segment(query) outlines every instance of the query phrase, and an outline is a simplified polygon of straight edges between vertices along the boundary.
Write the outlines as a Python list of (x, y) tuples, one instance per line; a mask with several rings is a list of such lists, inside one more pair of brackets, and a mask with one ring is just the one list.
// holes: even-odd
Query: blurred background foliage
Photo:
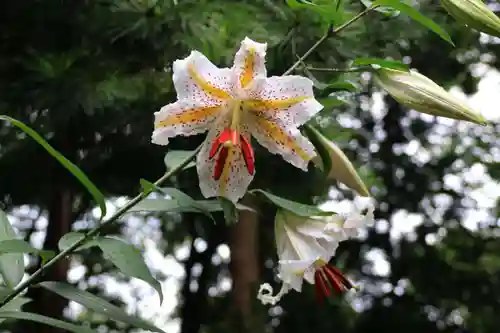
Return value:
[[(276, 258), (273, 234), (274, 208), (261, 202), (258, 215), (247, 216), (243, 222), (229, 227), (194, 214), (129, 215), (110, 233), (121, 233), (144, 251), (147, 262), (163, 284), (166, 300), (161, 309), (150, 288), (122, 276), (96, 249), (89, 249), (57, 265), (43, 277), (48, 280), (67, 280), (143, 316), (169, 332), (264, 332), (452, 332), (495, 333), (500, 325), (500, 244), (498, 240), (500, 159), (498, 125), (482, 127), (422, 116), (399, 105), (372, 86), (369, 73), (308, 72), (298, 69), (296, 73), (315, 77), (318, 97), (326, 107), (315, 121), (330, 138), (338, 143), (358, 166), (378, 203), (377, 222), (362, 239), (342, 243), (335, 262), (361, 286), (361, 290), (322, 306), (316, 304), (311, 286), (302, 293), (289, 293), (278, 306), (267, 309), (254, 300), (259, 282), (273, 281)], [(59, 151), (82, 168), (108, 197), (112, 206), (137, 193), (140, 178), (155, 180), (166, 170), (162, 160), (167, 150), (195, 148), (204, 136), (174, 139), (168, 148), (151, 145), (152, 113), (176, 98), (171, 81), (171, 63), (196, 48), (220, 66), (229, 66), (240, 41), (246, 36), (269, 45), (267, 64), (270, 75), (280, 75), (324, 33), (330, 23), (337, 26), (364, 8), (362, 1), (342, 1), (337, 12), (337, 1), (315, 1), (327, 11), (308, 10), (295, 1), (257, 0), (239, 1), (203, 0), (109, 0), (77, 1), (5, 0), (0, 15), (0, 113), (20, 119), (38, 131)], [(406, 17), (371, 13), (337, 36), (327, 40), (306, 60), (308, 66), (343, 69), (356, 57), (390, 58), (404, 61), (447, 88), (473, 95), (482, 76), (498, 68), (499, 41), (457, 25), (439, 6), (439, 1), (423, 0), (412, 4), (447, 30), (456, 44), (454, 48)], [(38, 247), (56, 250), (59, 237), (73, 229), (88, 229), (96, 223), (92, 204), (85, 190), (31, 140), (4, 123), (0, 127), (0, 199), (20, 234)], [(342, 204), (353, 195), (340, 186), (318, 182), (317, 171), (303, 173), (257, 146), (257, 176), (252, 186), (266, 188), (296, 201), (321, 203), (330, 200)], [(107, 320), (36, 288), (27, 293), (34, 300), (23, 309), (89, 324), (99, 332), (128, 332), (134, 329)], [(195, 169), (188, 169), (171, 183), (196, 198), (200, 197)], [(4, 329), (13, 332), (61, 332), (53, 328), (22, 322), (3, 322)], [(34, 258), (28, 258), (34, 270), (40, 263)], [(496, 94), (487, 97), (489, 103), (495, 103)]]

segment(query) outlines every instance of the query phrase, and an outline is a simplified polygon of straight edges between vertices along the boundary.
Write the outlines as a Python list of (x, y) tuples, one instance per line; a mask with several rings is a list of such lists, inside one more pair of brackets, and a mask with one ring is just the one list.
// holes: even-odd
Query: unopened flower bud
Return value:
[(442, 0), (441, 3), (444, 9), (454, 18), (459, 22), (479, 31), (486, 33), (493, 36), (500, 37), (500, 18), (488, 8), (488, 6), (481, 0)]
[(437, 116), (473, 122), (483, 125), (487, 124), (486, 119), (470, 108), (467, 104), (448, 92), (433, 81), (421, 74), (413, 70), (407, 72), (393, 69), (383, 68), (376, 72), (375, 77), (375, 81), (379, 86), (385, 90), (397, 101), (419, 112)]
[[(327, 176), (327, 180), (336, 180), (342, 183), (362, 196), (369, 197), (370, 193), (351, 162), (341, 149), (333, 142), (328, 139), (313, 127), (311, 126), (306, 129), (309, 137), (317, 149), (321, 149), (330, 161), (331, 161)], [(323, 169), (324, 165), (321, 157), (317, 154), (317, 158), (313, 158), (313, 162)]]

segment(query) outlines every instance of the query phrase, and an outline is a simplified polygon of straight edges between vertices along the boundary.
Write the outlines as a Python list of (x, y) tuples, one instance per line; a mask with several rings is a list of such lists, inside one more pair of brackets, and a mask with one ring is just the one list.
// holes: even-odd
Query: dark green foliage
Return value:
[[(170, 66), (174, 60), (186, 56), (191, 49), (198, 49), (220, 66), (230, 65), (239, 41), (246, 36), (269, 43), (267, 64), (269, 75), (280, 75), (324, 33), (329, 22), (337, 26), (364, 8), (360, 1), (342, 1), (345, 13), (330, 17), (300, 8), (288, 8), (283, 1), (261, 0), (254, 1), (184, 0), (133, 1), (111, 0), (86, 1), (6, 0), (0, 14), (0, 113), (18, 118), (39, 132), (48, 142), (84, 171), (106, 196), (132, 195), (140, 191), (139, 179), (156, 179), (165, 172), (164, 155), (168, 149), (193, 150), (204, 137), (176, 138), (167, 149), (150, 144), (154, 111), (175, 99)], [(366, 240), (343, 242), (334, 263), (358, 281), (363, 290), (320, 307), (315, 303), (313, 287), (306, 284), (302, 293), (291, 292), (278, 307), (255, 319), (279, 332), (398, 333), (445, 332), (496, 333), (500, 324), (500, 282), (498, 276), (500, 261), (497, 226), (499, 210), (489, 209), (480, 232), (463, 228), (464, 212), (473, 184), (465, 183), (464, 190), (455, 190), (444, 184), (446, 174), (457, 174), (477, 163), (482, 163), (494, 179), (500, 179), (498, 160), (498, 125), (449, 134), (452, 144), (440, 155), (424, 163), (396, 150), (413, 140), (429, 150), (435, 143), (430, 137), (434, 124), (421, 120), (387, 97), (384, 115), (376, 118), (362, 106), (376, 89), (358, 73), (302, 72), (298, 74), (311, 75), (322, 84), (353, 79), (359, 89), (346, 93), (344, 84), (317, 90), (317, 98), (326, 98), (330, 92), (340, 92), (348, 103), (325, 108), (321, 115), (322, 132), (335, 139), (357, 166), (366, 167), (378, 203), (377, 220), (388, 222), (388, 228), (370, 229)], [(447, 88), (459, 84), (467, 94), (475, 92), (478, 79), (471, 74), (469, 66), (480, 61), (483, 54), (500, 54), (499, 45), (479, 43), (479, 34), (457, 24), (441, 10), (438, 1), (420, 1), (417, 8), (449, 32), (455, 48), (403, 15), (391, 18), (374, 12), (320, 46), (306, 62), (307, 66), (345, 68), (356, 58), (390, 58), (404, 61)], [(208, 243), (204, 252), (193, 251), (183, 263), (187, 277), (197, 281), (199, 290), (191, 291), (188, 278), (179, 293), (180, 304), (176, 312), (182, 323), (182, 333), (213, 332), (234, 332), (228, 312), (234, 305), (229, 295), (210, 296), (208, 290), (229, 273), (227, 263), (213, 264), (211, 259), (219, 245), (229, 243), (229, 227), (224, 224), (222, 212), (213, 212), (215, 224), (201, 214), (160, 214), (162, 238), (157, 245), (168, 255), (179, 244), (201, 238)], [(92, 208), (91, 199), (81, 186), (34, 142), (2, 122), (0, 126), (0, 200), (6, 209), (29, 204), (50, 212), (54, 193), (62, 188), (72, 192), (71, 213), (76, 220)], [(307, 174), (257, 146), (256, 151), (257, 176), (251, 188), (270, 189), (274, 194), (312, 205), (326, 199), (328, 189), (318, 181), (322, 175), (311, 166)], [(261, 281), (274, 281), (276, 258), (273, 229), (275, 207), (263, 201), (259, 216)], [(423, 221), (412, 238), (390, 239), (391, 221), (399, 210), (421, 214)], [(89, 247), (76, 256), (87, 268), (83, 281), (102, 273), (117, 274), (110, 262), (103, 261), (98, 250)], [(195, 169), (191, 167), (170, 182), (196, 200), (200, 197)], [(364, 255), (372, 249), (382, 250), (391, 268), (387, 276), (375, 275)], [(96, 318), (91, 312), (82, 314), (77, 320), (124, 333), (132, 328)], [(339, 122), (348, 115), (358, 122), (358, 127), (342, 128)], [(359, 298), (365, 309), (356, 313), (347, 301), (352, 297)], [(71, 228), (67, 224), (54, 242), (45, 242), (46, 250), (57, 250), (57, 240)], [(39, 306), (44, 294), (39, 295), (30, 311), (45, 313)], [(200, 276), (191, 276), (191, 269), (196, 263), (204, 267)], [(445, 195), (451, 203), (442, 207), (436, 197)], [(89, 287), (88, 291), (108, 299), (99, 288)], [(114, 226), (105, 233), (118, 234), (122, 226)], [(498, 57), (491, 57), (490, 66), (498, 66)], [(463, 138), (469, 137), (473, 144), (465, 147)]]

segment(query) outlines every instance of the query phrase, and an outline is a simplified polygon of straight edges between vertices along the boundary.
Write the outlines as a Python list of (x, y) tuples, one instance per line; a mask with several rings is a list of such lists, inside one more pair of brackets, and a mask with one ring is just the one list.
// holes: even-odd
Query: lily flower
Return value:
[(358, 235), (358, 229), (370, 225), (374, 219), (373, 213), (374, 207), (370, 205), (366, 214), (356, 210), (347, 216), (336, 215), (328, 217), (312, 217), (306, 218), (298, 216), (288, 211), (282, 210), (278, 211), (275, 221), (275, 232), (279, 263), (279, 272), (278, 276), (283, 283), (280, 291), (273, 297), (273, 288), (267, 283), (261, 284), (257, 297), (262, 303), (274, 305), (291, 289), (301, 292), (304, 280), (315, 286), (318, 302), (322, 302), (325, 297), (330, 297), (333, 289), (340, 293), (355, 287), (336, 267), (329, 265), (329, 261), (333, 257), (340, 242)]
[(174, 103), (164, 106), (160, 111), (155, 113), (155, 129), (152, 136), (152, 142), (161, 145), (168, 145), (169, 138), (179, 135), (189, 136), (209, 131), (203, 146), (197, 157), (197, 167), (202, 195), (208, 197), (222, 196), (236, 203), (245, 193), (255, 174), (254, 153), (251, 144), (251, 136), (272, 153), (281, 155), (286, 161), (299, 168), (307, 171), (309, 161), (316, 155), (314, 147), (299, 131), (297, 127), (304, 124), (324, 107), (315, 100), (313, 93), (313, 83), (310, 79), (299, 76), (279, 76), (267, 77), (265, 62), (267, 44), (259, 43), (245, 37), (236, 55), (232, 68), (218, 68), (199, 52), (193, 50), (187, 58), (175, 61), (173, 65), (173, 81), (178, 100)]

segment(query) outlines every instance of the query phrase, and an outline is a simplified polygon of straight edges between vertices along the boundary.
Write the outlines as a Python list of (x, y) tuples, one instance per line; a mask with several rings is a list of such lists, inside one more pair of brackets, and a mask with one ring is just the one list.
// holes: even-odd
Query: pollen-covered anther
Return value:
[(238, 136), (239, 136), (237, 131), (230, 129), (226, 129), (213, 141), (212, 146), (209, 154), (209, 158), (212, 159), (217, 155), (217, 153), (221, 147), (222, 146), (226, 148), (233, 147), (231, 146), (236, 146), (238, 143)]
[(326, 264), (316, 269), (314, 276), (316, 293), (317, 298), (318, 302), (322, 302), (324, 298), (329, 298), (332, 294), (331, 290), (333, 289), (340, 293), (346, 291), (350, 289), (355, 288), (353, 284), (335, 267)]
[(244, 159), (246, 167), (250, 175), (253, 175), (255, 171), (255, 163), (254, 152), (252, 147), (248, 140), (244, 136), (240, 136), (241, 149), (242, 155)]

